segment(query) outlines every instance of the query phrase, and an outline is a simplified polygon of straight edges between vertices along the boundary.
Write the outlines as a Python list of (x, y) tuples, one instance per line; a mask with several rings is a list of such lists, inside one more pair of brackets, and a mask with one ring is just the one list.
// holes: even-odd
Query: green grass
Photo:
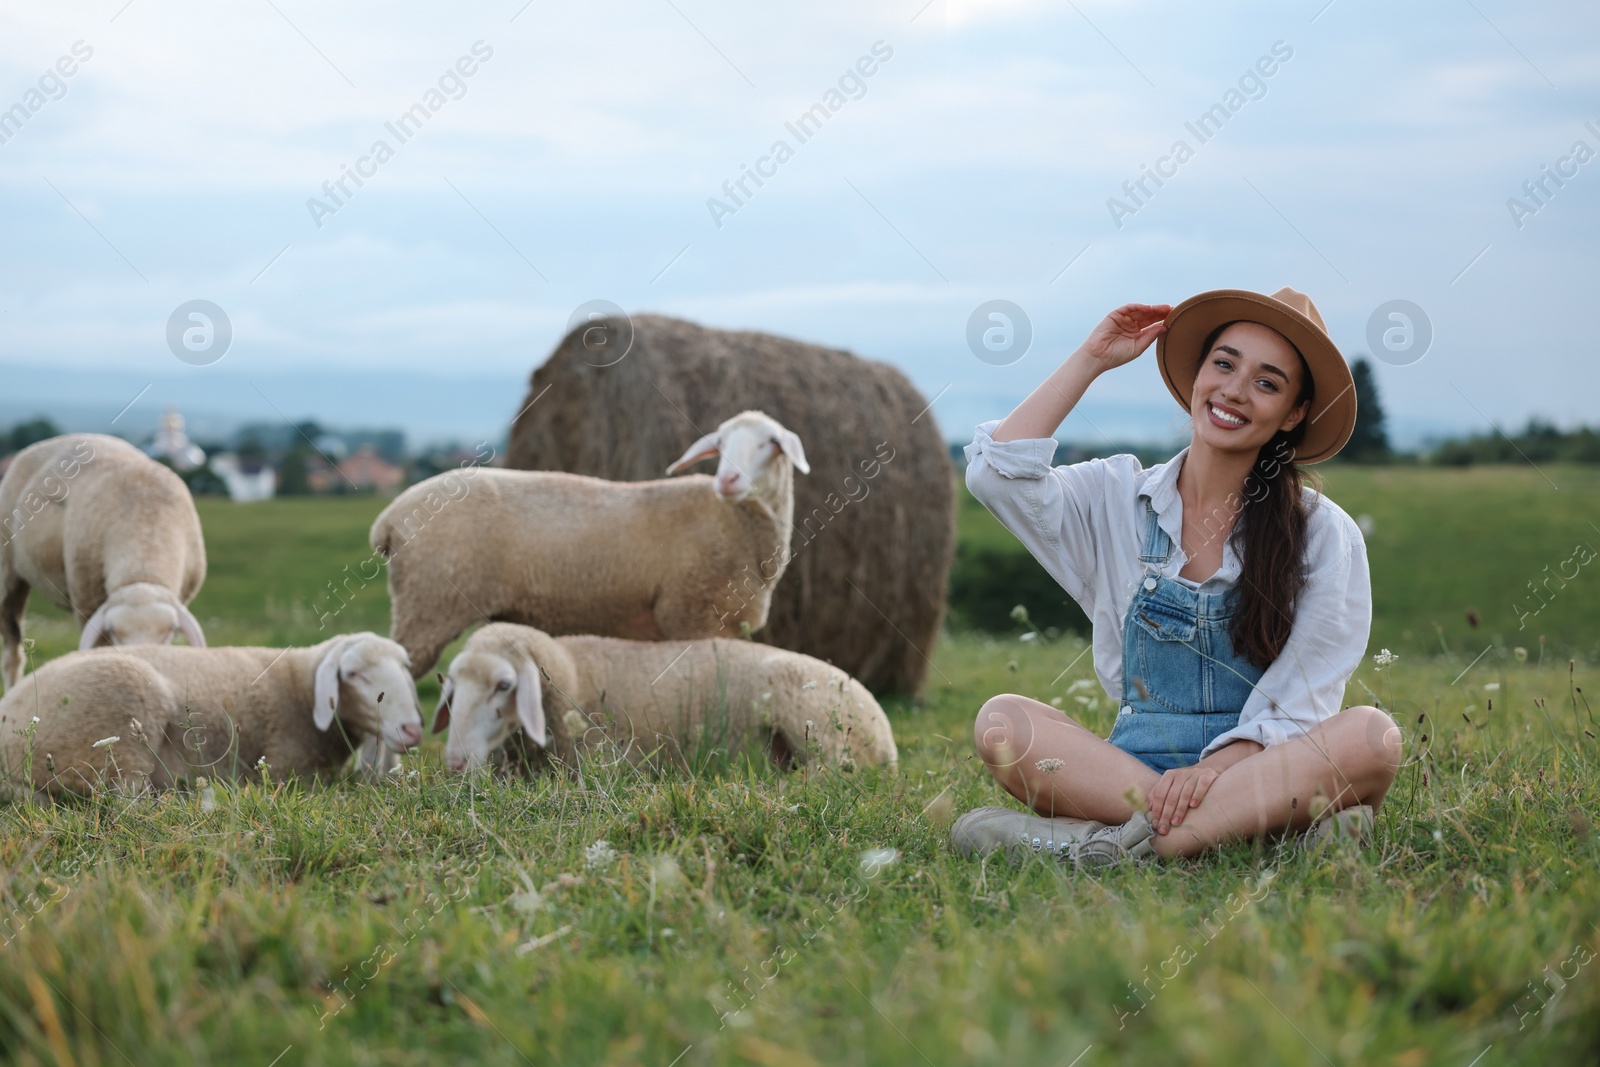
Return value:
[[(1241, 844), (1199, 861), (1082, 877), (1036, 861), (1016, 868), (953, 858), (943, 842), (948, 814), (1000, 798), (971, 755), (971, 717), (982, 699), (1008, 689), (1060, 700), (1091, 727), (1108, 729), (1112, 710), (1097, 692), (1077, 638), (1045, 643), (963, 634), (941, 642), (924, 700), (889, 704), (903, 760), (899, 771), (778, 773), (742, 762), (697, 778), (586, 765), (582, 779), (460, 780), (442, 773), (436, 738), (389, 784), (238, 786), (132, 802), (107, 796), (54, 808), (0, 808), (0, 1060), (24, 1064), (567, 1064), (1008, 1064), (1203, 1063), (1477, 1064), (1592, 1062), (1600, 1048), (1600, 968), (1580, 962), (1600, 948), (1599, 743), (1583, 695), (1600, 683), (1594, 664), (1515, 656), (1508, 636), (1467, 669), (1479, 649), (1446, 633), (1449, 655), (1429, 638), (1381, 673), (1368, 662), (1348, 690), (1351, 701), (1379, 699), (1406, 724), (1409, 756), (1369, 848), (1311, 855)], [(365, 529), (380, 502), (356, 499), (204, 508), (213, 573), (195, 608), (217, 642), (317, 640), (311, 595), (366, 556)], [(1375, 517), (1374, 556), (1422, 545), (1426, 490), (1389, 472), (1338, 472), (1335, 499)], [(1487, 562), (1462, 562), (1459, 540), (1429, 546), (1419, 564), (1451, 559), (1491, 582), (1523, 562), (1502, 544)], [(336, 628), (385, 628), (385, 596), (380, 585), (357, 593)], [(70, 626), (31, 616), (40, 655), (72, 647)], [(1500, 494), (1518, 486), (1487, 485), (1480, 507), (1502, 529)], [(895, 861), (864, 874), (863, 853), (898, 849)], [(1574, 618), (1593, 626), (1592, 601), (1572, 595)], [(585, 858), (604, 839), (616, 856), (592, 868)], [(1429, 620), (1426, 603), (1397, 623), (1416, 631)]]

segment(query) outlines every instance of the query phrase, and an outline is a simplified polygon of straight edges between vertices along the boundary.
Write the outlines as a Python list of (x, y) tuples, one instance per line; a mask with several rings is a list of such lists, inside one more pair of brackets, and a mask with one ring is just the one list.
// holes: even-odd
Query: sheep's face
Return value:
[(204, 647), (205, 641), (195, 618), (167, 588), (150, 583), (136, 583), (114, 590), (86, 623), (80, 647), (87, 648), (103, 644), (120, 645), (155, 645), (170, 643), (181, 631), (193, 646)]
[(485, 765), (504, 744), (518, 725), (515, 697), (519, 681), (517, 669), (511, 661), (499, 655), (476, 652), (464, 652), (452, 662), (434, 726), (435, 733), (448, 726), (445, 761), (453, 772), (465, 773)]
[[(420, 708), (404, 649), (393, 641), (365, 633), (349, 639), (329, 652), (320, 671), (317, 701), (326, 707), (316, 708), (320, 720), (330, 721), (334, 712), (359, 733), (376, 736), (391, 748), (403, 752), (420, 742), (423, 732)], [(336, 679), (337, 696), (333, 692)], [(336, 671), (336, 678), (327, 677)]]
[(757, 483), (766, 480), (769, 471), (784, 456), (804, 471), (808, 469), (798, 437), (775, 420), (759, 412), (746, 412), (723, 423), (718, 432), (719, 463), (715, 477), (715, 490), (724, 500), (737, 502), (749, 496)]
[(676, 472), (701, 459), (716, 455), (720, 457), (714, 481), (715, 490), (722, 499), (732, 502), (744, 500), (766, 482), (785, 456), (801, 473), (809, 473), (809, 467), (799, 437), (769, 416), (759, 411), (747, 411), (728, 419), (714, 432), (694, 443), (678, 461), (668, 468), (668, 473)]

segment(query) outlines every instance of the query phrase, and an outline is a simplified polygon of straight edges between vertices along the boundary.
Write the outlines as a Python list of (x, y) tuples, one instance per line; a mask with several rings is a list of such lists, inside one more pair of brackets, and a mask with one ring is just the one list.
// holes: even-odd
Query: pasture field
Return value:
[[(1552, 636), (1544, 652), (1490, 617), (1491, 597), (1569, 556), (1570, 526), (1595, 519), (1593, 485), (1576, 504), (1579, 472), (1551, 470), (1559, 495), (1505, 471), (1397, 471), (1332, 471), (1329, 488), (1349, 512), (1373, 515), (1372, 556), (1380, 610), (1371, 652), (1386, 641), (1401, 658), (1381, 671), (1369, 658), (1346, 696), (1391, 707), (1407, 733), (1407, 760), (1367, 849), (1237, 845), (1204, 860), (1083, 876), (1047, 863), (966, 862), (946, 850), (950, 814), (1001, 799), (971, 755), (971, 716), (984, 698), (1008, 689), (1052, 699), (1103, 732), (1113, 717), (1075, 635), (1051, 641), (961, 633), (942, 640), (921, 701), (886, 701), (901, 749), (900, 770), (779, 772), (733, 754), (706, 753), (702, 772), (645, 774), (596, 760), (571, 779), (457, 779), (443, 772), (434, 738), (385, 785), (258, 782), (133, 801), (107, 796), (49, 809), (0, 807), (0, 1060), (22, 1064), (589, 1064), (1055, 1064), (1476, 1064), (1593, 1062), (1600, 1051), (1600, 838), (1600, 728), (1591, 712), (1600, 670), (1587, 654), (1600, 627), (1587, 569), (1542, 611)], [(325, 584), (361, 571), (367, 527), (381, 500), (286, 500), (247, 507), (202, 501), (212, 572), (195, 608), (213, 643), (312, 643), (334, 601)], [(320, 634), (388, 625), (384, 587), (350, 585), (349, 601)], [(37, 609), (28, 618), (37, 659), (73, 648), (77, 635), (58, 613)], [(963, 537), (984, 533), (968, 512)]]

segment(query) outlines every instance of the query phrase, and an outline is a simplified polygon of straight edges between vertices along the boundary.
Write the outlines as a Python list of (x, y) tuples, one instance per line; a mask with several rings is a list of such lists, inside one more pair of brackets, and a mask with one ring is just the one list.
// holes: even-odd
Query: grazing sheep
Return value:
[(732, 582), (746, 569), (780, 576), (789, 555), (794, 469), (810, 470), (799, 437), (759, 411), (746, 411), (698, 440), (668, 470), (669, 474), (706, 456), (721, 455), (717, 475), (622, 483), (562, 473), (486, 469), (442, 474), (410, 488), (384, 509), (371, 528), (371, 546), (387, 559), (393, 638), (407, 648), (418, 677), (432, 667), (445, 646), (476, 621), (517, 621), (558, 633), (585, 633), (646, 639), (704, 637), (763, 627), (774, 582), (766, 581), (742, 596)]
[(175, 473), (118, 438), (95, 434), (70, 434), (42, 441), (20, 451), (0, 482), (0, 676), (7, 690), (15, 686), (24, 669), (22, 619), (31, 590), (38, 589), (64, 610), (72, 611), (82, 629), (81, 650), (103, 643), (118, 645), (165, 644), (181, 631), (192, 646), (205, 646), (201, 626), (186, 606), (206, 579), (206, 555), (200, 524), (189, 489)]
[(521, 729), (535, 763), (552, 757), (571, 764), (577, 752), (592, 751), (638, 764), (657, 757), (684, 766), (695, 751), (713, 748), (734, 752), (754, 743), (764, 746), (781, 765), (810, 759), (814, 744), (827, 764), (897, 765), (897, 750), (888, 719), (872, 695), (849, 675), (810, 657), (748, 641), (716, 638), (687, 641), (644, 642), (584, 635), (555, 638), (532, 627), (497, 622), (476, 631), (450, 665), (433, 730), (449, 729), (445, 756), (450, 769), (463, 773), (484, 764)]
[[(795, 486), (793, 559), (777, 586), (760, 640), (834, 663), (878, 693), (920, 691), (944, 616), (947, 579), (954, 549), (954, 468), (927, 399), (894, 367), (839, 350), (756, 332), (723, 331), (653, 314), (631, 318), (632, 343), (624, 358), (602, 358), (584, 344), (602, 335), (620, 352), (628, 324), (590, 323), (568, 335), (532, 377), (525, 407), (511, 429), (505, 465), (511, 469), (556, 470), (626, 481), (651, 479), (677, 453), (687, 421), (704, 426), (743, 408), (761, 408), (805, 439), (813, 473)], [(761, 578), (742, 573), (737, 584)]]
[(14, 796), (85, 793), (104, 782), (131, 793), (168, 788), (183, 778), (236, 778), (264, 762), (276, 773), (324, 776), (343, 765), (364, 738), (377, 737), (388, 747), (404, 751), (420, 741), (423, 722), (404, 650), (394, 642), (369, 632), (338, 636), (313, 647), (284, 650), (252, 647), (188, 648), (180, 646), (105, 648), (71, 653), (46, 663), (0, 700), (0, 783)]

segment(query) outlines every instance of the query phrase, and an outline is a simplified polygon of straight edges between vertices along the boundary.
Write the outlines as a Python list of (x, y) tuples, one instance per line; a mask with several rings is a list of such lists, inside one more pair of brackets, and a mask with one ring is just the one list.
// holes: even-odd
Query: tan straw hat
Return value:
[(1315, 392), (1307, 415), (1305, 436), (1294, 457), (1301, 464), (1317, 463), (1338, 453), (1353, 432), (1356, 416), (1356, 399), (1351, 369), (1329, 336), (1323, 319), (1308, 296), (1285, 286), (1270, 296), (1244, 290), (1219, 289), (1192, 296), (1173, 308), (1166, 319), (1167, 329), (1157, 340), (1157, 362), (1170, 391), (1187, 412), (1191, 409), (1192, 391), (1204, 353), (1200, 349), (1212, 331), (1225, 324), (1241, 320), (1264, 324), (1284, 336), (1300, 353), (1311, 373)]

